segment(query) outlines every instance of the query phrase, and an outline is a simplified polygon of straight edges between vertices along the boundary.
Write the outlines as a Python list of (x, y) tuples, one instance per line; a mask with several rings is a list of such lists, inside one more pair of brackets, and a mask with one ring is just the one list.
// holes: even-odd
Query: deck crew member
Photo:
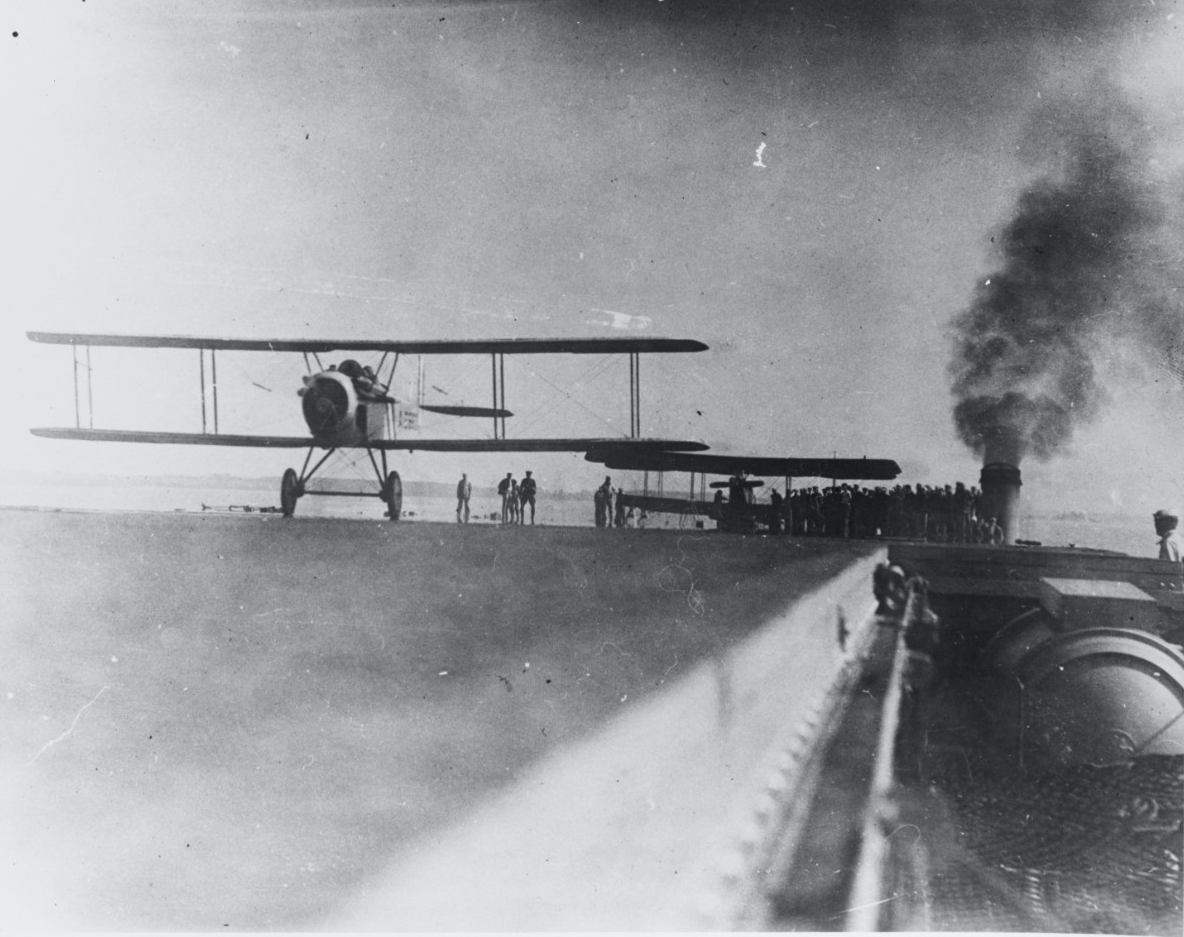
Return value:
[(612, 503), (613, 490), (610, 476), (606, 476), (604, 483), (594, 492), (595, 522), (596, 527), (603, 527), (607, 526)]
[(1159, 549), (1158, 557), (1162, 560), (1168, 560), (1178, 563), (1184, 562), (1184, 542), (1178, 530), (1178, 511), (1168, 509), (1161, 509), (1156, 511), (1153, 517), (1156, 532), (1160, 539), (1158, 543)]
[(512, 473), (508, 472), (505, 477), (499, 483), (497, 489), (498, 493), (501, 497), (501, 521), (503, 524), (508, 522), (509, 518), (509, 501), (511, 489), (512, 477)]
[(529, 504), (531, 512), (531, 524), (535, 524), (535, 515), (537, 483), (532, 477), (532, 471), (527, 470), (524, 478), (519, 486), (520, 507), (519, 512), (519, 523), (525, 523), (525, 513), (526, 505)]
[(777, 534), (781, 533), (781, 529), (783, 510), (783, 499), (779, 491), (774, 488), (770, 494), (770, 513), (769, 532), (773, 534)]
[(468, 523), (470, 518), (470, 502), (472, 487), (471, 483), (467, 478), (467, 473), (462, 473), (462, 477), (457, 486), (457, 523)]
[(744, 485), (743, 470), (729, 478), (728, 483), (728, 502), (730, 509), (734, 511), (746, 501)]
[(970, 542), (972, 538), (971, 527), (974, 508), (974, 497), (962, 482), (956, 482), (953, 499), (954, 505), (955, 541), (961, 543)]
[(510, 523), (518, 523), (519, 519), (519, 507), (520, 487), (517, 479), (511, 479), (511, 486), (508, 497), (509, 519)]

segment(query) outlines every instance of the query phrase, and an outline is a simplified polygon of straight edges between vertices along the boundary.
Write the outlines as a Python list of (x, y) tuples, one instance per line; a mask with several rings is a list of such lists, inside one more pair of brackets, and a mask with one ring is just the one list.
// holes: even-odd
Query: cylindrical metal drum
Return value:
[(983, 647), (980, 657), (984, 670), (990, 673), (1012, 674), (1019, 663), (1033, 648), (1061, 632), (1064, 628), (1056, 628), (1048, 613), (1043, 608), (1035, 608), (1021, 614), (998, 630)]
[(1077, 764), (1110, 764), (1147, 754), (1184, 754), (1184, 653), (1148, 632), (1114, 628), (1076, 630), (1040, 640), (1018, 659), (1008, 661), (1001, 689), (1007, 698), (1000, 710), (1000, 738), (1025, 772)]

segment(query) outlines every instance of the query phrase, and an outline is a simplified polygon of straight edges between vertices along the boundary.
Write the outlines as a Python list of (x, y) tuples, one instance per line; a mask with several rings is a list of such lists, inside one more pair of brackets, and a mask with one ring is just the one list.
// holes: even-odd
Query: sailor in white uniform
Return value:
[(1156, 532), (1160, 536), (1159, 545), (1159, 559), (1172, 561), (1178, 563), (1184, 562), (1184, 541), (1181, 537), (1178, 528), (1179, 517), (1177, 511), (1173, 509), (1159, 509), (1153, 516)]

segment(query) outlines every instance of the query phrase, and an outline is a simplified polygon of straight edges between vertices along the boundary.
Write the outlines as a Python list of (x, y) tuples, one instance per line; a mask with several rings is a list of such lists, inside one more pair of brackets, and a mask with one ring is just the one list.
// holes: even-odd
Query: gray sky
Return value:
[[(702, 438), (720, 451), (897, 458), (908, 481), (977, 480), (977, 461), (952, 428), (949, 325), (996, 263), (990, 245), (1022, 191), (1058, 157), (1031, 129), (1053, 102), (1082, 96), (1101, 74), (1131, 98), (1155, 130), (1154, 160), (1165, 175), (1180, 170), (1180, 23), (1175, 4), (723, 3), (672, 0), (433, 3), (124, 3), (17, 1), (6, 4), (0, 73), (6, 92), (7, 309), (1, 336), (26, 397), (0, 417), (6, 464), (15, 468), (280, 474), (291, 454), (55, 442), (29, 437), (30, 425), (74, 425), (69, 350), (28, 344), (26, 328), (271, 337), (660, 336), (701, 338), (711, 352), (643, 360), (645, 432)], [(1051, 497), (1051, 476), (1070, 481), (1074, 497), (1132, 505), (1178, 497), (1182, 388), (1137, 360), (1097, 348), (1110, 406), (1046, 467), (1025, 467), (1026, 485)], [(566, 358), (507, 363), (512, 435), (617, 434), (628, 430), (626, 362)], [(95, 425), (187, 430), (200, 429), (196, 355), (95, 350)], [(220, 356), (225, 431), (299, 433), (299, 356)], [(430, 362), (428, 378), (454, 401), (487, 402), (486, 361)], [(598, 477), (579, 457), (532, 458), (538, 474), (581, 487)], [(407, 478), (450, 476), (462, 462), (417, 454), (398, 465)], [(521, 456), (465, 459), (473, 478), (495, 480)], [(489, 433), (449, 422), (439, 434)]]

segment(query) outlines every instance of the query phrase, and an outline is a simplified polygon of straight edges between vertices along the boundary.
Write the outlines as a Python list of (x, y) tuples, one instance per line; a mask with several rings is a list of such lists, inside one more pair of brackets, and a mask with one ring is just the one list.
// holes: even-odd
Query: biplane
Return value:
[[(762, 526), (775, 530), (772, 505), (756, 503), (754, 491), (765, 483), (751, 475), (784, 479), (786, 496), (790, 492), (794, 478), (828, 478), (832, 480), (893, 480), (900, 474), (900, 466), (893, 460), (860, 458), (810, 458), (730, 455), (697, 451), (630, 451), (593, 447), (585, 455), (585, 460), (602, 464), (609, 469), (657, 472), (660, 480), (666, 472), (686, 472), (690, 474), (689, 497), (667, 497), (660, 483), (658, 495), (650, 494), (648, 483), (644, 494), (621, 494), (621, 506), (648, 512), (704, 516), (716, 520), (719, 529), (736, 532), (751, 532)], [(727, 475), (729, 480), (713, 482), (706, 486), (719, 492), (713, 500), (695, 496), (695, 473), (701, 476), (701, 491), (708, 475)], [(721, 495), (726, 488), (727, 498)]]
[[(551, 452), (656, 453), (708, 449), (701, 441), (641, 438), (640, 355), (648, 353), (700, 352), (708, 346), (693, 340), (651, 338), (530, 339), (397, 341), (232, 339), (202, 337), (28, 332), (34, 342), (72, 346), (74, 358), (75, 427), (31, 429), (34, 436), (89, 441), (307, 449), (302, 469), (287, 468), (280, 479), (280, 507), (285, 518), (293, 516), (298, 500), (305, 495), (360, 494), (309, 488), (309, 482), (335, 452), (344, 449), (365, 450), (377, 479), (377, 492), (362, 492), (363, 497), (376, 494), (387, 505), (386, 516), (397, 522), (402, 512), (402, 483), (399, 473), (388, 466), (388, 451), (517, 452)], [(617, 438), (513, 438), (507, 434), (507, 420), (514, 415), (505, 406), (505, 355), (555, 354), (628, 354), (630, 385), (630, 435)], [(94, 428), (89, 359), (91, 346), (198, 350), (202, 432), (171, 432)], [(493, 438), (401, 438), (393, 407), (399, 402), (390, 392), (400, 358), (407, 355), (488, 355), (491, 362), (492, 406), (418, 405), (427, 412), (492, 420)], [(286, 436), (229, 434), (218, 431), (217, 351), (298, 352), (306, 367), (298, 391), (306, 434)], [(374, 367), (351, 357), (326, 365), (320, 356), (330, 354), (381, 355)], [(83, 427), (79, 370), (85, 373), (89, 420)], [(84, 350), (85, 362), (80, 365), (79, 348)], [(313, 459), (318, 450), (326, 450), (314, 464)]]

